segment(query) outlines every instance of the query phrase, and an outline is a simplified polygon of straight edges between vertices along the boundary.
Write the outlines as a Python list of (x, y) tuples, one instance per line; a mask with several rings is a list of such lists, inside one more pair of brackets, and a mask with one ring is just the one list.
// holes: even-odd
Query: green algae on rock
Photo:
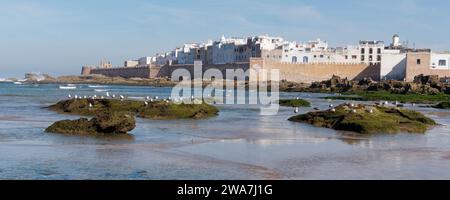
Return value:
[(450, 102), (441, 102), (436, 105), (432, 106), (433, 108), (442, 109), (450, 109)]
[(44, 131), (54, 133), (66, 134), (83, 135), (106, 134), (126, 134), (131, 131), (136, 127), (136, 122), (134, 116), (127, 113), (111, 112), (113, 113), (105, 112), (100, 112), (96, 116), (90, 120), (83, 118), (76, 120), (64, 120), (56, 122), (49, 127)]
[(278, 101), (280, 106), (289, 107), (309, 107), (311, 106), (310, 102), (307, 101), (302, 99), (283, 99)]
[(128, 112), (133, 113), (139, 117), (149, 119), (201, 119), (216, 116), (219, 110), (215, 107), (205, 103), (199, 104), (176, 104), (172, 102), (160, 101), (147, 102), (147, 106), (143, 101), (122, 100), (124, 101), (113, 99), (95, 99), (97, 100), (89, 99), (72, 99), (70, 100), (61, 101), (51, 106), (50, 109), (60, 112), (72, 114), (76, 114), (86, 116), (93, 116), (97, 113), (104, 112)]
[(388, 133), (408, 132), (411, 133), (424, 133), (432, 126), (436, 125), (435, 121), (418, 112), (410, 110), (401, 109), (394, 107), (371, 106), (365, 105), (354, 105), (344, 104), (334, 108), (324, 111), (312, 112), (292, 117), (288, 120), (295, 122), (299, 122), (311, 124), (315, 126), (329, 128), (337, 130), (350, 131), (365, 134)]

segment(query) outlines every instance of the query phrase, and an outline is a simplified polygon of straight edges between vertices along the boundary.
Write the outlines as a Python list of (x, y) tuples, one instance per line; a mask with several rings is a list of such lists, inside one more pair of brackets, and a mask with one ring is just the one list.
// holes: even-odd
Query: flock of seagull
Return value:
[[(106, 96), (96, 96), (98, 95), (89, 96), (83, 95), (85, 96), (78, 95), (76, 94), (72, 96), (72, 94), (68, 94), (68, 99), (75, 99), (73, 100), (82, 99), (100, 100), (105, 99), (114, 99), (118, 98), (121, 101), (123, 101), (127, 99), (127, 97), (123, 95), (120, 95), (112, 94), (108, 92), (106, 92)], [(158, 101), (160, 98), (157, 96), (153, 97), (147, 96), (144, 99), (146, 100), (143, 102), (145, 106), (148, 106), (150, 101), (151, 102)], [(171, 97), (170, 97), (161, 100), (167, 103), (174, 102), (183, 102), (185, 99), (182, 97), (179, 98), (173, 101)], [(196, 100), (194, 96), (191, 96), (191, 101), (195, 101)], [(91, 108), (93, 107), (92, 103), (89, 103), (89, 108)]]
[[(94, 100), (101, 99), (116, 99), (117, 96), (121, 101), (122, 101), (126, 99), (126, 97), (122, 95), (111, 94), (108, 92), (106, 92), (106, 97), (104, 96), (99, 96), (95, 95), (91, 96), (84, 96), (76, 95), (72, 96), (71, 94), (68, 94), (68, 98), (77, 100), (78, 99), (90, 99)], [(145, 98), (144, 105), (148, 106), (150, 101), (151, 102), (158, 101), (160, 97), (156, 96), (152, 98), (150, 96), (146, 96)], [(384, 101), (386, 102), (374, 103), (377, 105), (387, 106), (391, 105), (388, 101)], [(329, 108), (331, 112), (336, 112), (335, 106), (333, 104), (329, 104)], [(401, 107), (404, 105), (400, 104), (397, 100), (391, 104), (397, 107)], [(354, 103), (344, 103), (351, 108), (355, 108), (356, 107)], [(177, 99), (176, 98), (175, 102), (183, 102), (183, 97), (181, 97)], [(299, 107), (295, 107), (294, 112), (296, 114), (300, 112)], [(171, 97), (166, 98), (168, 99), (162, 100), (168, 103), (172, 101)], [(371, 108), (366, 112), (372, 113), (374, 112), (373, 108)], [(195, 96), (191, 96), (191, 101), (195, 100)], [(357, 113), (356, 109), (352, 109), (352, 113)], [(89, 103), (89, 108), (93, 107), (92, 103)], [(296, 96), (296, 100), (300, 100), (300, 98)], [(320, 110), (317, 106), (314, 110)], [(415, 107), (415, 104), (412, 104), (413, 107)]]
[[(398, 101), (393, 102), (392, 104), (387, 101), (382, 102), (376, 103), (374, 104), (378, 106), (380, 105), (383, 106), (388, 106), (403, 107), (404, 105), (399, 103)], [(333, 104), (329, 104), (329, 106), (328, 106), (331, 112), (335, 113), (336, 111), (335, 107)], [(358, 107), (353, 103), (346, 103), (343, 105), (349, 106), (347, 107), (353, 108)], [(374, 113), (374, 109), (372, 108), (370, 108), (366, 110), (368, 113)], [(294, 112), (295, 114), (299, 113), (299, 107), (295, 107)], [(351, 113), (357, 113), (357, 111), (356, 109), (352, 109)], [(317, 107), (313, 109), (317, 111), (321, 109), (317, 108)], [(416, 106), (413, 102), (412, 106), (414, 107)], [(300, 100), (300, 98), (298, 97), (295, 99)]]

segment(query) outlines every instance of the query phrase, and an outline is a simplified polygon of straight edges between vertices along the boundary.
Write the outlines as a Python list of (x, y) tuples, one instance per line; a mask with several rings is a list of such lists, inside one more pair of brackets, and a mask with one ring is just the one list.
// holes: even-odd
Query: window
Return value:
[(438, 62), (439, 66), (446, 66), (447, 65), (447, 61), (445, 60), (439, 60), (439, 64)]
[(416, 65), (421, 65), (421, 59), (417, 59), (416, 63), (418, 64)]
[(357, 55), (352, 55), (352, 59), (357, 59)]
[(298, 57), (294, 56), (292, 58), (292, 63), (297, 63), (297, 58)]
[(380, 54), (381, 54), (381, 48), (378, 48), (377, 53)]
[(369, 61), (372, 61), (373, 60), (373, 56), (371, 54), (369, 57)]
[(381, 56), (379, 54), (377, 57), (377, 61), (381, 61)]
[(373, 48), (370, 48), (369, 50), (369, 54), (373, 54)]
[(348, 59), (348, 55), (345, 55), (345, 59), (347, 60)]
[(324, 58), (324, 55), (320, 55), (320, 58)]
[(309, 58), (306, 56), (304, 56), (303, 59), (303, 63), (308, 63), (309, 62)]
[(365, 56), (363, 54), (361, 57), (361, 61), (365, 61)]
[(361, 50), (361, 54), (365, 54), (365, 49), (363, 47)]

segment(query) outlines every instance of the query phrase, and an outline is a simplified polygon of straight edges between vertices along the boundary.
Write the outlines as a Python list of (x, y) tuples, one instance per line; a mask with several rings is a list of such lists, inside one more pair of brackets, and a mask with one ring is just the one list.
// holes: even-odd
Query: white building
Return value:
[(382, 58), (380, 68), (380, 80), (403, 80), (406, 75), (406, 53), (396, 49), (386, 49), (382, 54)]
[(151, 65), (153, 57), (143, 57), (139, 59), (138, 60), (138, 65), (141, 66), (146, 66)]
[(361, 57), (360, 58), (362, 63), (369, 64), (377, 64), (381, 63), (382, 55), (384, 51), (385, 47), (385, 45), (383, 41), (360, 41), (359, 45), (360, 53)]
[(137, 67), (139, 65), (139, 61), (137, 60), (128, 60), (124, 62), (124, 67)]
[(431, 68), (434, 69), (445, 69), (449, 70), (450, 69), (449, 65), (450, 59), (450, 53), (438, 53), (432, 52), (431, 55)]

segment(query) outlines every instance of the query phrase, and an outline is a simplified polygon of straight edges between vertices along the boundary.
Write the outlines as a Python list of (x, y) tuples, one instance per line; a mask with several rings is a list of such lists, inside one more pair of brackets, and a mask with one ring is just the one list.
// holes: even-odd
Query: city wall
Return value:
[(280, 79), (289, 81), (296, 82), (310, 83), (316, 81), (321, 81), (330, 79), (334, 75), (335, 75), (352, 80), (358, 80), (362, 79), (366, 77), (370, 77), (375, 80), (380, 80), (380, 65), (355, 64), (345, 63), (321, 64), (292, 64), (275, 62), (267, 61), (263, 59), (259, 58), (252, 58), (250, 64), (251, 68), (260, 68), (269, 70), (274, 69), (279, 69)]
[(144, 66), (146, 67), (132, 67), (110, 68), (103, 68), (95, 69), (87, 67), (83, 67), (82, 74), (82, 75), (86, 75), (95, 74), (102, 75), (110, 77), (114, 77), (133, 78), (155, 78), (159, 73), (159, 69), (157, 68), (153, 68), (149, 66)]
[[(366, 77), (371, 77), (375, 80), (379, 80), (380, 76), (380, 65), (375, 65), (369, 66), (365, 64), (347, 64), (343, 63), (329, 64), (292, 64), (267, 61), (261, 58), (252, 58), (249, 63), (224, 64), (216, 65), (205, 65), (201, 68), (203, 73), (209, 69), (218, 69), (225, 76), (228, 69), (233, 70), (241, 69), (247, 71), (250, 67), (255, 68), (260, 68), (269, 70), (274, 69), (279, 69), (280, 75), (280, 79), (295, 82), (312, 83), (310, 82), (327, 80), (335, 75), (353, 80), (359, 80)], [(159, 67), (152, 67), (148, 66), (144, 67), (131, 67), (95, 69), (83, 66), (82, 75), (99, 74), (111, 77), (136, 78), (153, 78), (166, 77), (170, 78), (173, 72), (178, 69), (185, 69), (194, 77), (194, 65), (167, 65)], [(224, 77), (228, 79), (235, 79), (232, 77)]]
[[(224, 78), (228, 78), (224, 76), (226, 76), (226, 71), (229, 70), (236, 70), (241, 69), (245, 71), (249, 70), (249, 64), (248, 62), (246, 63), (226, 64), (220, 64), (210, 65), (212, 64), (204, 65), (202, 67), (202, 74), (203, 74), (209, 69), (218, 69), (222, 74)], [(170, 78), (172, 74), (175, 70), (181, 69), (185, 69), (186, 70), (191, 74), (191, 78), (194, 78), (194, 67), (193, 63), (188, 65), (170, 65), (162, 66), (158, 74), (158, 77), (168, 77)]]

